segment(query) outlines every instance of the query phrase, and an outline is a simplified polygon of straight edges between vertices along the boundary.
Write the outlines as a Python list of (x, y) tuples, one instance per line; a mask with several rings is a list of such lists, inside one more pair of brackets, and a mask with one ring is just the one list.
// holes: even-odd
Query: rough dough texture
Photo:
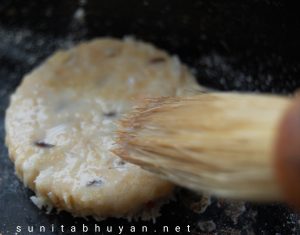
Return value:
[(36, 69), (26, 76), (11, 99), (11, 103), (6, 114), (6, 140), (10, 157), (14, 163), (17, 174), (28, 187), (35, 191), (36, 195), (33, 200), (36, 204), (53, 206), (60, 210), (65, 210), (76, 216), (92, 216), (96, 218), (113, 217), (124, 217), (136, 214), (149, 202), (168, 196), (172, 190), (173, 186), (136, 166), (122, 161), (110, 152), (114, 142), (116, 123), (121, 116), (128, 111), (143, 97), (165, 96), (181, 94), (197, 86), (195, 80), (177, 58), (168, 56), (165, 52), (157, 49), (150, 45), (130, 39), (123, 41), (112, 39), (98, 39), (87, 43), (83, 43), (70, 50), (57, 52)]

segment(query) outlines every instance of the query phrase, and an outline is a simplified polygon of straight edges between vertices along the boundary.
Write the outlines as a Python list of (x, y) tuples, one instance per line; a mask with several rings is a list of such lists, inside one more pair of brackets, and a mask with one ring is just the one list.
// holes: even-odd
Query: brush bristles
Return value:
[(277, 130), (277, 126), (282, 115), (289, 103), (289, 99), (280, 97), (231, 93), (208, 93), (190, 97), (180, 98), (159, 98), (146, 100), (142, 106), (137, 108), (121, 121), (118, 136), (118, 148), (114, 152), (124, 159), (157, 173), (178, 184), (194, 190), (211, 193), (222, 197), (255, 200), (275, 200), (281, 198), (273, 172), (272, 152), (274, 139)]

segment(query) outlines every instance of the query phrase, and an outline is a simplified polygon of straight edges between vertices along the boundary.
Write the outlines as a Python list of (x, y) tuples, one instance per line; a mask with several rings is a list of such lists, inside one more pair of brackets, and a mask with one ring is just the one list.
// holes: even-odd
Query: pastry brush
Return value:
[(300, 99), (269, 95), (215, 92), (210, 92), (187, 97), (166, 97), (146, 99), (130, 113), (121, 120), (118, 131), (117, 147), (112, 151), (125, 160), (137, 165), (177, 184), (199, 192), (204, 192), (225, 198), (258, 201), (275, 201), (285, 199), (295, 204), (300, 202), (300, 162), (298, 158), (300, 151), (300, 123)]

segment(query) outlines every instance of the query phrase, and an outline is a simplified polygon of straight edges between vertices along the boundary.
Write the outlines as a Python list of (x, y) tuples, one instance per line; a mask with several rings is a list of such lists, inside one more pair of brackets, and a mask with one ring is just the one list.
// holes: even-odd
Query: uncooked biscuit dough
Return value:
[(15, 165), (16, 173), (28, 187), (35, 191), (36, 195), (32, 200), (38, 205), (42, 205), (67, 211), (76, 216), (92, 216), (96, 218), (115, 217), (128, 217), (136, 214), (150, 202), (163, 198), (169, 195), (173, 187), (169, 182), (164, 181), (134, 165), (126, 163), (111, 153), (110, 149), (114, 146), (116, 123), (121, 116), (132, 108), (141, 98), (146, 97), (180, 95), (197, 86), (195, 80), (187, 70), (176, 57), (171, 57), (163, 51), (159, 50), (148, 44), (129, 39), (122, 41), (108, 38), (94, 40), (65, 51), (58, 51), (45, 62), (25, 77), (23, 81), (11, 98), (11, 102), (6, 114), (6, 140), (10, 157)]

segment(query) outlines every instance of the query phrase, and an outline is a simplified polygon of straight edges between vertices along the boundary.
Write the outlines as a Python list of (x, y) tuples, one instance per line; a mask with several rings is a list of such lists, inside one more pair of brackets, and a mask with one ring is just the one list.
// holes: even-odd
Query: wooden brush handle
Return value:
[(278, 181), (280, 185), (286, 201), (287, 201), (294, 207), (300, 209), (300, 97), (299, 97), (294, 99), (294, 100), (284, 114), (282, 119), (279, 125), (277, 137), (274, 148), (275, 150), (275, 168)]
[[(230, 93), (206, 93), (190, 97), (150, 99), (142, 106), (137, 109), (123, 120), (121, 129), (119, 133), (119, 143), (121, 147), (115, 152), (121, 157), (128, 161), (132, 162), (152, 171), (180, 185), (198, 191), (211, 193), (222, 197), (252, 200), (279, 200), (284, 197), (279, 182), (285, 186), (290, 179), (286, 177), (289, 167), (281, 167), (288, 149), (287, 136), (283, 142), (280, 135), (287, 129), (281, 123), (291, 104), (291, 99), (285, 97), (266, 95)], [(300, 111), (298, 121), (300, 126)], [(275, 171), (275, 161), (277, 166)]]

